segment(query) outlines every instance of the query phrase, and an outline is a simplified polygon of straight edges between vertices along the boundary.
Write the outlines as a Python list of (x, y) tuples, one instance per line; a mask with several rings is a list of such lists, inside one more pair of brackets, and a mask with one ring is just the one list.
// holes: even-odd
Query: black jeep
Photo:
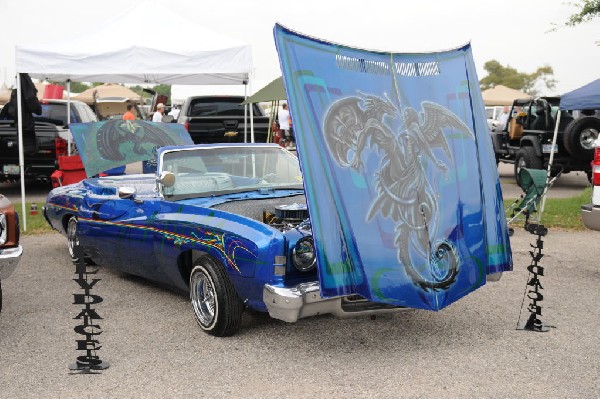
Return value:
[[(497, 162), (513, 163), (516, 179), (521, 168), (546, 169), (550, 160), (550, 156), (554, 151), (551, 174), (555, 175), (559, 172), (566, 173), (573, 171), (584, 171), (590, 178), (591, 174), (591, 162), (594, 152), (594, 143), (600, 130), (600, 118), (584, 115), (575, 119), (570, 111), (559, 111), (560, 97), (542, 97), (534, 99), (515, 100), (511, 109), (509, 118), (505, 126), (492, 131), (492, 139)], [(553, 149), (552, 142), (558, 119), (558, 128), (556, 144)]]

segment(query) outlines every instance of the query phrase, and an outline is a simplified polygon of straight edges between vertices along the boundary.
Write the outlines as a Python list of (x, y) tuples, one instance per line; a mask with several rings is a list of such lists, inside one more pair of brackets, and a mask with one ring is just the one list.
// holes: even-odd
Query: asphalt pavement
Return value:
[(343, 320), (328, 316), (311, 317), (290, 325), (263, 315), (244, 314), (241, 332), (230, 338), (216, 338), (204, 334), (196, 324), (187, 298), (141, 279), (101, 267), (94, 277), (101, 279), (92, 290), (104, 300), (93, 307), (103, 319), (97, 321), (103, 333), (96, 337), (103, 347), (96, 353), (111, 366), (98, 375), (70, 374), (68, 367), (82, 352), (75, 349), (80, 336), (73, 331), (82, 305), (73, 305), (74, 294), (81, 293), (66, 248), (66, 238), (56, 234), (23, 237), (24, 257), (11, 277), (3, 281), (4, 305), (0, 320), (0, 398), (287, 398), (291, 397), (416, 398), (597, 398), (600, 391), (600, 308), (600, 275), (599, 248), (600, 232), (575, 232), (553, 231), (546, 237), (541, 264), (546, 268), (541, 280), (543, 296), (541, 320), (555, 327), (544, 333), (516, 330), (528, 278), (530, 244), (535, 237), (519, 229), (511, 239), (515, 269), (439, 312), (416, 310), (371, 319), (366, 317)]

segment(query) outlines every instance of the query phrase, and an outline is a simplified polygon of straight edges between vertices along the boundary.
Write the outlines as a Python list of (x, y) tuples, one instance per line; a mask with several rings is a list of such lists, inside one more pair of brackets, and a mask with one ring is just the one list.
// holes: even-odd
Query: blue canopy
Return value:
[(561, 96), (560, 105), (560, 109), (565, 110), (575, 110), (596, 109), (600, 109), (600, 78), (588, 84)]

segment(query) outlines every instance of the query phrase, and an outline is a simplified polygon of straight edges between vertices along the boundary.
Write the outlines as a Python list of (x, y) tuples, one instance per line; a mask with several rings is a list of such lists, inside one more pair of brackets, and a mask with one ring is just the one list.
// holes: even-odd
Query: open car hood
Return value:
[(88, 176), (94, 176), (104, 171), (135, 162), (156, 159), (156, 148), (172, 145), (189, 145), (194, 143), (183, 125), (174, 123), (170, 124), (149, 122), (140, 120), (127, 121), (119, 120), (109, 120), (100, 122), (80, 124), (71, 124), (70, 129)]
[(487, 274), (512, 270), (512, 261), (499, 180), (486, 122), (483, 103), (469, 45), (449, 51), (423, 54), (402, 54), (365, 51), (303, 36), (276, 24), (274, 34), (295, 131), (297, 150), (301, 164), (317, 255), (321, 293), (324, 297), (357, 294), (374, 301), (403, 306), (438, 310), (485, 284)]

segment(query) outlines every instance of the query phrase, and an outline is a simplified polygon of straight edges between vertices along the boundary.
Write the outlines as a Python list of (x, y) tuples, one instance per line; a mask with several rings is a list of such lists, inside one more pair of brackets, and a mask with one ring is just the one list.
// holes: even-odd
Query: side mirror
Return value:
[(164, 187), (172, 187), (175, 183), (175, 175), (173, 172), (167, 171), (163, 171), (160, 176), (159, 181)]
[(131, 187), (119, 187), (118, 190), (118, 194), (119, 198), (124, 199), (132, 199), (135, 193), (135, 189)]

